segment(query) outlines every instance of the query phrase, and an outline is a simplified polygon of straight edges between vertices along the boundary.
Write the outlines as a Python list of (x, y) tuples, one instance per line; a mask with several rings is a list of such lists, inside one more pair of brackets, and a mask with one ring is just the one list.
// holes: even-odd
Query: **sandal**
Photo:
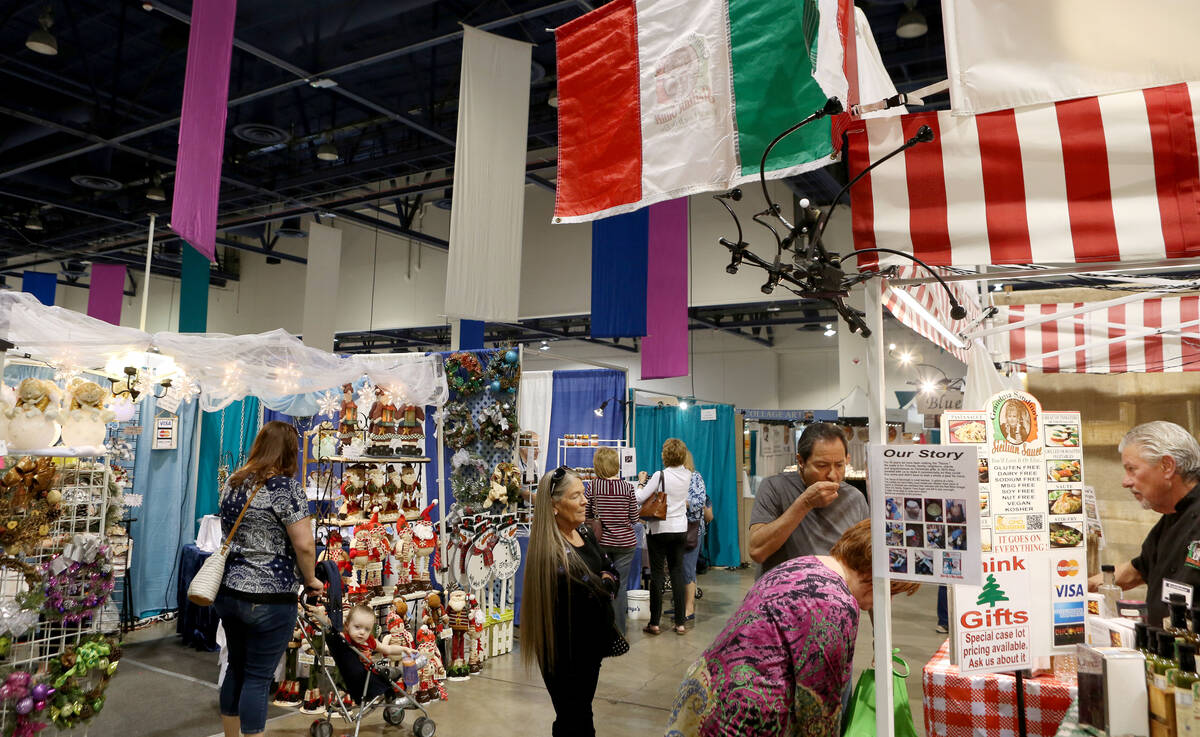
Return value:
[(645, 633), (653, 635), (657, 635), (661, 634), (660, 627), (655, 625), (647, 625), (641, 630)]
[(679, 625), (674, 628), (676, 635), (684, 635), (688, 632), (684, 625)]

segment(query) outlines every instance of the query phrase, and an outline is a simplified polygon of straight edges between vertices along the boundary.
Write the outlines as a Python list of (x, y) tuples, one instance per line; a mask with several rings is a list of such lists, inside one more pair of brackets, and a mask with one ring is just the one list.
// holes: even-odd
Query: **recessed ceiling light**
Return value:
[(82, 187), (100, 191), (120, 191), (123, 187), (121, 182), (112, 178), (98, 175), (78, 174), (71, 177), (70, 181), (75, 184)]

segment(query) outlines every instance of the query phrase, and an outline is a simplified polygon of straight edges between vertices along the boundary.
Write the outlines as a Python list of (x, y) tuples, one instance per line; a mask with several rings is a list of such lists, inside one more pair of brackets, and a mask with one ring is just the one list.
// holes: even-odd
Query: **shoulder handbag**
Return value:
[(215, 600), (222, 580), (230, 543), (257, 492), (264, 485), (260, 483), (251, 492), (244, 506), (219, 550), (210, 555), (193, 578), (188, 588), (188, 600), (192, 603), (203, 607), (211, 606)]
[(602, 656), (602, 658), (611, 657), (616, 657), (627, 653), (630, 649), (630, 645), (626, 639), (614, 625), (611, 632), (611, 637), (608, 649)]
[(685, 551), (692, 551), (699, 545), (699, 533), (701, 524), (701, 520), (689, 520), (686, 534), (685, 547)]
[(642, 503), (639, 514), (640, 518), (647, 521), (658, 520), (665, 520), (667, 516), (667, 496), (664, 489), (665, 479), (665, 471), (659, 471), (659, 487)]
[[(868, 669), (863, 671), (856, 685), (844, 723), (842, 737), (874, 737), (876, 733), (875, 684), (875, 669)], [(893, 665), (892, 669), (894, 713), (894, 732), (897, 737), (916, 737), (916, 732), (910, 708), (907, 688), (905, 680), (909, 674), (909, 666), (899, 655), (898, 647), (892, 654)]]

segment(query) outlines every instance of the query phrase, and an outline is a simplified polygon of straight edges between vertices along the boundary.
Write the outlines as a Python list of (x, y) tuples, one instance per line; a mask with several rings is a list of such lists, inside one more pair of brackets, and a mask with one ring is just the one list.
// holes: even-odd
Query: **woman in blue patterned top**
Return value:
[(685, 593), (686, 622), (691, 623), (695, 618), (694, 608), (697, 588), (697, 573), (698, 561), (708, 524), (713, 518), (711, 500), (708, 496), (703, 478), (695, 469), (695, 464), (693, 454), (688, 450), (683, 466), (692, 472), (688, 493), (686, 516), (689, 524), (698, 523), (697, 546), (689, 550), (685, 546), (684, 559), (684, 573), (687, 584)]
[(302, 583), (309, 593), (321, 593), (325, 588), (315, 575), (315, 545), (305, 492), (294, 476), (297, 469), (298, 439), (296, 430), (287, 423), (275, 421), (265, 424), (254, 441), (248, 461), (230, 476), (221, 496), (220, 513), (224, 535), (229, 533), (251, 494), (257, 490), (231, 542), (221, 587), (214, 605), (221, 620), (227, 641), (228, 666), (218, 699), (225, 737), (252, 736), (264, 732), (270, 681), (292, 635), (297, 616), (297, 597)]

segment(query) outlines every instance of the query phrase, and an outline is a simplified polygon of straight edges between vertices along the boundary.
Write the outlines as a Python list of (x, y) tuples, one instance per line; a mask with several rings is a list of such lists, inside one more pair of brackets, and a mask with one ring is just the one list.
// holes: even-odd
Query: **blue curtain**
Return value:
[[(232, 472), (248, 454), (259, 429), (259, 400), (253, 396), (234, 402), (219, 412), (203, 413), (201, 431), (200, 458), (196, 487), (195, 528), (198, 533), (200, 518), (217, 512), (219, 495), (217, 476), (219, 465), (226, 464)], [(224, 425), (223, 437), (221, 431), (222, 421)]]
[(154, 427), (155, 399), (147, 395), (142, 404), (143, 432), (139, 438), (134, 477), (134, 493), (143, 495), (143, 503), (133, 524), (134, 550), (131, 571), (135, 612), (142, 617), (177, 608), (176, 595), (180, 548), (194, 539), (195, 486), (190, 483), (195, 461), (195, 426), (199, 404), (194, 401), (179, 406), (178, 443), (176, 450), (152, 450)]
[[(599, 369), (575, 371), (555, 371), (553, 377), (553, 394), (548, 449), (547, 469), (552, 469), (561, 462), (571, 466), (591, 466), (591, 449), (575, 451), (565, 450), (566, 455), (563, 461), (558, 460), (558, 440), (567, 434), (596, 434), (605, 439), (619, 439), (625, 436), (621, 401), (624, 397), (626, 388), (625, 373), (617, 370)], [(606, 402), (604, 417), (598, 417), (594, 411)]]
[[(708, 528), (704, 542), (705, 552), (713, 565), (736, 566), (741, 564), (739, 543), (734, 410), (730, 405), (703, 405), (681, 410), (674, 406), (666, 407), (636, 407), (636, 446), (639, 469), (652, 473), (661, 467), (661, 451), (663, 442), (670, 437), (680, 438), (692, 453), (697, 470), (704, 479), (708, 495), (713, 505), (714, 519)], [(701, 420), (701, 409), (716, 410), (716, 420)]]

